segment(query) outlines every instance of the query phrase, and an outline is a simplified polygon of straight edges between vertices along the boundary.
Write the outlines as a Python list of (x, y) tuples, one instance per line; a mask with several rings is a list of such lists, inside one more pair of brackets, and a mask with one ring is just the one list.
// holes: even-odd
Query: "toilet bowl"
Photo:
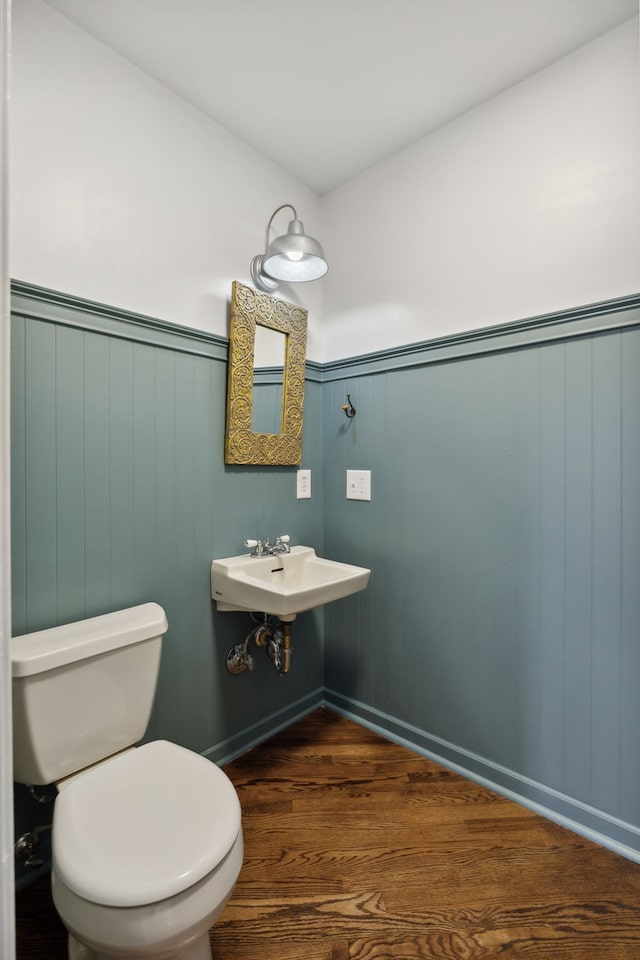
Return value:
[(209, 931), (226, 905), (242, 863), (242, 837), (239, 836), (228, 856), (218, 869), (181, 894), (159, 903), (124, 909), (105, 906), (85, 900), (66, 887), (52, 871), (52, 892), (55, 905), (69, 934), (69, 960), (109, 960), (127, 958), (152, 958), (156, 960), (211, 960)]
[(59, 784), (53, 827), (52, 858), (52, 892), (57, 911), (74, 939), (95, 952), (78, 952), (78, 958), (144, 957), (210, 960), (208, 932), (228, 900), (240, 870), (243, 849), (239, 802), (233, 785), (219, 768), (197, 754), (165, 741), (155, 741), (127, 751)]
[[(202, 756), (164, 739), (133, 747), (143, 714), (148, 719), (156, 683), (148, 684), (148, 670), (158, 670), (158, 643), (167, 625), (163, 610), (154, 603), (11, 640), (13, 679), (15, 768), (19, 782), (40, 783), (56, 782), (59, 791), (54, 808), (52, 839), (52, 895), (57, 910), (69, 934), (69, 960), (211, 960), (209, 932), (231, 895), (242, 864), (243, 846), (240, 805), (234, 786), (222, 770)], [(137, 672), (146, 676), (147, 683), (136, 683)]]

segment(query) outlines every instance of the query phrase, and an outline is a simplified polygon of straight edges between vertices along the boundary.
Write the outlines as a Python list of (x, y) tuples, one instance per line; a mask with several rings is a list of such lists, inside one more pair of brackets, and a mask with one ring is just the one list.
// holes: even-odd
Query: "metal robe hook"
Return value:
[(342, 408), (345, 414), (348, 419), (352, 419), (356, 414), (356, 408), (352, 405), (350, 394), (347, 394), (347, 404), (342, 405)]

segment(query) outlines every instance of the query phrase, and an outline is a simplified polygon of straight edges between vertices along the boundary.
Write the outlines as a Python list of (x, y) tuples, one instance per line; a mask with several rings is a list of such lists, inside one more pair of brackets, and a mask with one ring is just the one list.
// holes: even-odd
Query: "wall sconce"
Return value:
[[(250, 268), (252, 280), (258, 289), (270, 293), (278, 288), (278, 281), (293, 282), (304, 282), (319, 279), (329, 270), (320, 242), (305, 234), (303, 223), (297, 219), (296, 209), (291, 204), (283, 204), (274, 211), (268, 223), (266, 233), (265, 254), (253, 257)], [(294, 219), (290, 221), (286, 235), (278, 237), (269, 244), (269, 231), (274, 218), (279, 211), (287, 207), (293, 211)]]

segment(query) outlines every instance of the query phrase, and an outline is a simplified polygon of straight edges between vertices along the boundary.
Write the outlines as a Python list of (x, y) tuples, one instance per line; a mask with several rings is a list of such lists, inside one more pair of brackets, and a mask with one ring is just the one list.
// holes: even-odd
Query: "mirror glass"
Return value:
[(234, 464), (295, 465), (301, 462), (307, 319), (307, 310), (234, 281), (232, 291), (225, 445), (225, 462)]
[(287, 334), (261, 325), (257, 322), (255, 332), (254, 351), (253, 386), (252, 432), (279, 434), (282, 429), (282, 400)]

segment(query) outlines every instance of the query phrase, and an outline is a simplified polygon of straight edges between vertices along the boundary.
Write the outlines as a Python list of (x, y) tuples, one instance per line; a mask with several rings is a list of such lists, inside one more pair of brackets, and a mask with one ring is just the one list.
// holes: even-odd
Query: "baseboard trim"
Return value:
[(325, 689), (324, 706), (399, 744), (412, 750), (574, 832), (632, 861), (640, 863), (640, 829), (553, 789), (487, 760), (358, 701), (332, 690)]
[(203, 752), (203, 756), (222, 766), (294, 723), (322, 705), (324, 701), (324, 691), (321, 686), (310, 693), (281, 709), (262, 718), (257, 722), (228, 738), (219, 742)]
[[(596, 809), (433, 736), (413, 726), (335, 691), (320, 687), (206, 750), (201, 754), (222, 767), (320, 707), (324, 707), (451, 770), (632, 861), (640, 864), (640, 829), (606, 814)], [(16, 879), (16, 890), (22, 889), (51, 869), (48, 859), (40, 868)]]

